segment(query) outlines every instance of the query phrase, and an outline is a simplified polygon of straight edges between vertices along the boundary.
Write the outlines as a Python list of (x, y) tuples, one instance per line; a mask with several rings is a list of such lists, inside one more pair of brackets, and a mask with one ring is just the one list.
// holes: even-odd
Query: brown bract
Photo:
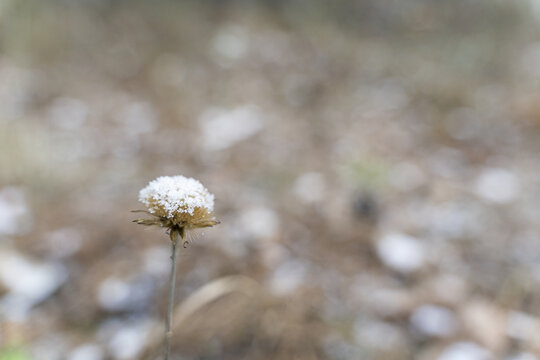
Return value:
[(170, 218), (164, 216), (167, 213), (158, 208), (154, 213), (144, 210), (134, 210), (131, 212), (141, 213), (145, 213), (152, 216), (152, 218), (145, 218), (133, 220), (137, 224), (148, 226), (157, 226), (167, 228), (172, 242), (176, 244), (178, 236), (182, 238), (183, 246), (186, 247), (188, 243), (186, 236), (186, 231), (199, 228), (211, 227), (220, 223), (218, 220), (214, 219), (213, 213), (209, 213), (205, 208), (195, 208), (192, 215), (191, 213), (179, 211), (174, 213), (174, 217)]

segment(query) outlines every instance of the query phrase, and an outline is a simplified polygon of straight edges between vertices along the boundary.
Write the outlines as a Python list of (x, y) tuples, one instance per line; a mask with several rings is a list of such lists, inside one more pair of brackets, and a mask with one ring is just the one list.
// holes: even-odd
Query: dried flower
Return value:
[(214, 195), (209, 192), (198, 180), (181, 176), (162, 176), (152, 181), (144, 188), (139, 192), (139, 201), (143, 203), (148, 209), (148, 211), (140, 210), (135, 212), (145, 212), (153, 216), (153, 219), (138, 219), (133, 222), (144, 225), (156, 225), (168, 228), (172, 241), (176, 242), (178, 234), (182, 237), (184, 246), (188, 243), (185, 238), (185, 231), (191, 229), (209, 227), (213, 226), (219, 223), (214, 217)]
[(213, 226), (219, 223), (214, 217), (214, 196), (198, 180), (181, 176), (162, 176), (152, 181), (139, 192), (139, 199), (149, 210), (137, 210), (133, 212), (144, 212), (152, 216), (152, 219), (138, 219), (133, 221), (139, 224), (151, 226), (156, 225), (168, 228), (169, 233), (172, 244), (171, 249), (171, 269), (169, 281), (169, 297), (167, 315), (165, 322), (165, 341), (164, 360), (169, 360), (171, 338), (173, 334), (171, 326), (173, 310), (176, 267), (176, 261), (178, 250), (178, 237), (182, 238), (183, 247), (187, 246), (186, 230)]

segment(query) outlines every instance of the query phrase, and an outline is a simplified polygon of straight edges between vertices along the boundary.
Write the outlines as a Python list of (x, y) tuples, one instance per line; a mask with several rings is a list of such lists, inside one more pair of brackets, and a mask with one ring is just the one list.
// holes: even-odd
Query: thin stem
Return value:
[(178, 234), (175, 229), (171, 229), (172, 250), (171, 259), (170, 275), (169, 284), (169, 291), (168, 310), (166, 320), (165, 348), (165, 355), (164, 360), (168, 360), (170, 352), (170, 341), (172, 337), (173, 333), (171, 327), (173, 311), (174, 299), (175, 288), (176, 272), (176, 261), (178, 250)]

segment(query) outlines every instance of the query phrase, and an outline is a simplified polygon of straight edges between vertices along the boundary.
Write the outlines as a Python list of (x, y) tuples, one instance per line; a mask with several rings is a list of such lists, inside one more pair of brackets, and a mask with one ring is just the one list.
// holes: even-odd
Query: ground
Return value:
[(157, 176), (181, 174), (199, 179), (216, 197), (216, 215), (222, 224), (190, 236), (190, 245), (179, 254), (174, 346), (174, 359), (309, 359), (530, 360), (540, 358), (540, 280), (537, 275), (540, 263), (540, 82), (539, 3), (495, 0), (438, 2), (426, 0), (358, 1), (118, 1), (7, 0), (0, 4), (0, 360), (42, 360), (159, 359), (166, 306), (170, 243), (163, 229), (133, 225), (139, 190)]

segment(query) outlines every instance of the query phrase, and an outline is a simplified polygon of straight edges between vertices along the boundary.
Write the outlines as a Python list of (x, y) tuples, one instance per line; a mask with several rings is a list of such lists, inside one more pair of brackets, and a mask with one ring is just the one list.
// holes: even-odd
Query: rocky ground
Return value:
[(402, 0), (398, 2), (358, 1), (174, 2), (173, 1), (1, 1), (0, 7), (0, 360), (100, 360), (159, 359), (167, 294), (169, 244), (163, 231), (134, 225), (129, 210), (143, 208), (137, 201), (137, 192), (156, 176), (181, 174), (198, 178), (216, 195), (216, 215), (223, 223), (202, 233), (192, 234), (191, 243), (179, 256), (174, 348), (175, 359), (486, 360), (532, 360), (540, 358), (540, 180), (540, 39), (536, 29), (540, 20), (539, 2)]

